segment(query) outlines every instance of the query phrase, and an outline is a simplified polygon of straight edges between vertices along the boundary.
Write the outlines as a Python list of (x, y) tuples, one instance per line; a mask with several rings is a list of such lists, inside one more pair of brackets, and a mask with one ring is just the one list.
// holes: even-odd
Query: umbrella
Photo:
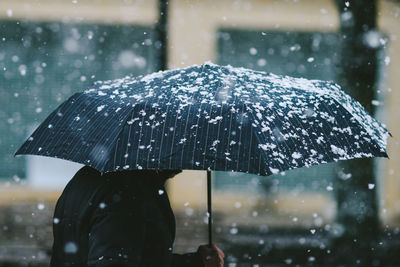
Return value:
[[(211, 205), (210, 171), (234, 171), (257, 174), (265, 176), (296, 168), (347, 159), (378, 156), (387, 158), (386, 139), (389, 134), (385, 127), (367, 113), (361, 105), (345, 93), (336, 83), (283, 76), (241, 68), (206, 63), (185, 68), (154, 73), (143, 76), (97, 82), (87, 90), (73, 95), (50, 114), (15, 154), (31, 154), (65, 159), (91, 166), (102, 172), (139, 169), (187, 169), (208, 171), (209, 224), (211, 229)], [(211, 243), (211, 230), (208, 236)]]

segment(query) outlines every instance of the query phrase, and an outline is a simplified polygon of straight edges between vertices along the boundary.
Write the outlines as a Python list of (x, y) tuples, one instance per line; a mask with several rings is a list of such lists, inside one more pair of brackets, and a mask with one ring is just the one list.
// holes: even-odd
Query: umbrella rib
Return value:
[(164, 137), (165, 133), (165, 129), (167, 122), (168, 113), (170, 105), (171, 103), (169, 98), (168, 100), (166, 112), (165, 114), (166, 114), (164, 122), (163, 129), (161, 134), (161, 138), (159, 151), (158, 162), (158, 169), (160, 169), (161, 165), (161, 156), (163, 144)]
[[(190, 112), (192, 105), (193, 104), (190, 104), (188, 110), (185, 123), (183, 138), (185, 138), (186, 134), (187, 128)], [(183, 158), (185, 143), (187, 141), (184, 141), (182, 145), (181, 162), (181, 168), (179, 169), (183, 169)], [(192, 98), (193, 100), (193, 96), (192, 94)]]
[(119, 141), (120, 143), (120, 138), (118, 137), (116, 141), (116, 145), (114, 151), (114, 155), (113, 168), (115, 171), (116, 167), (116, 162), (118, 147)]
[[(218, 123), (217, 130), (218, 128), (217, 135), (217, 139), (215, 139), (219, 141), (220, 130), (221, 124), (221, 119)], [(217, 87), (218, 89), (221, 88), (223, 85), (223, 81), (220, 79), (219, 78)], [(214, 99), (217, 98), (217, 94), (220, 92), (217, 90), (216, 90), (214, 95)], [(223, 103), (221, 103), (220, 113), (220, 117), (222, 114), (223, 107), (222, 109), (222, 107)], [(216, 169), (217, 160), (215, 160), (214, 165), (214, 169)], [(229, 69), (229, 74), (231, 75), (232, 71), (230, 70)], [(220, 72), (222, 72), (221, 67), (219, 69)], [(225, 167), (226, 165), (226, 158), (225, 156)], [(218, 149), (215, 150), (218, 151)], [(218, 147), (218, 144), (217, 145)]]
[[(372, 150), (368, 144), (368, 146), (369, 151), (372, 155), (374, 154)], [(351, 115), (351, 113), (344, 107), (342, 106), (344, 105), (339, 105), (344, 108), (343, 109)], [(363, 125), (356, 119), (356, 121), (357, 121), (359, 125), (361, 125), (363, 129), (365, 129)], [(338, 109), (342, 116), (345, 115), (343, 114), (341, 109)], [(351, 126), (347, 123), (349, 122), (345, 121), (348, 127), (351, 128)], [(335, 99), (332, 100), (338, 103), (339, 102)], [(348, 141), (347, 138), (345, 138), (348, 144), (350, 143)], [(380, 149), (380, 147), (379, 142), (378, 144), (377, 144)], [(376, 142), (373, 138), (370, 139), (374, 140)]]
[[(294, 113), (294, 116), (297, 121), (303, 126), (304, 125), (299, 118), (298, 118), (296, 113)], [(315, 150), (318, 151), (318, 149), (316, 149), (315, 145), (312, 138), (310, 136), (309, 139), (311, 142)], [(330, 144), (328, 136), (324, 131), (322, 128), (323, 132), (323, 133), (328, 143)], [(334, 162), (335, 161), (334, 158), (332, 158), (328, 153), (327, 155), (331, 162)], [(313, 127), (312, 125), (310, 126), (314, 132), (316, 132)], [(324, 103), (323, 101), (322, 103)]]
[[(293, 169), (292, 165), (287, 161), (286, 157), (285, 156), (284, 160), (289, 168), (287, 169)], [(289, 145), (287, 144), (286, 140), (283, 140), (282, 142), (286, 147), (288, 150), (289, 151), (291, 150)], [(271, 109), (273, 113), (274, 113), (276, 118), (281, 122), (282, 122), (279, 118), (279, 116), (276, 116), (276, 115), (275, 111)], [(271, 122), (274, 127), (274, 128), (279, 129), (275, 124)], [(293, 143), (293, 147), (296, 148), (297, 148), (296, 144), (292, 141)], [(279, 147), (279, 145), (276, 141), (277, 147)], [(262, 132), (261, 134), (263, 134)], [(283, 126), (283, 123), (282, 124)]]
[[(231, 134), (232, 122), (233, 115), (232, 113), (230, 117), (229, 128), (228, 135), (227, 146), (226, 151), (229, 151), (230, 143)], [(227, 167), (228, 163), (226, 157), (225, 159), (225, 171), (227, 171)], [(234, 97), (233, 103), (236, 103), (237, 96), (235, 94)]]
[[(325, 109), (329, 112), (330, 116), (335, 117), (332, 113), (328, 106), (325, 104), (326, 103), (322, 101), (322, 105), (324, 105)], [(342, 144), (340, 145), (344, 148), (345, 147), (341, 141), (335, 136), (336, 139), (339, 144)], [(347, 139), (348, 138), (344, 138), (347, 143), (350, 149), (351, 146)], [(342, 107), (342, 105), (338, 105), (341, 107)], [(330, 130), (333, 131), (333, 130), (334, 129)], [(349, 126), (348, 123), (347, 125)], [(347, 121), (346, 122), (347, 124)]]
[[(329, 142), (330, 138), (328, 136), (328, 135), (324, 130), (322, 127), (322, 132), (328, 143), (328, 144), (332, 145), (330, 141)], [(326, 108), (328, 107), (326, 106), (324, 101), (319, 102), (325, 107), (327, 111), (331, 113), (329, 109), (330, 108)], [(331, 157), (331, 156), (327, 154), (327, 155), (330, 159), (331, 162), (335, 162), (335, 159)], [(335, 135), (335, 140), (336, 138), (337, 142), (341, 144), (341, 143)], [(318, 97), (322, 97), (323, 99), (323, 96), (319, 95), (318, 96)], [(311, 127), (313, 130), (315, 129), (311, 126)], [(311, 137), (310, 140), (312, 140)], [(315, 130), (314, 132), (316, 132)], [(331, 115), (332, 117), (332, 114)]]
[[(173, 167), (172, 166), (172, 158), (173, 160), (172, 154), (174, 146), (175, 136), (176, 129), (178, 117), (177, 115), (175, 118), (175, 121), (173, 129), (172, 142), (171, 141), (170, 155), (169, 168)], [(176, 100), (175, 102), (177, 102)]]
[[(124, 129), (125, 126), (126, 128), (127, 121), (129, 117), (133, 118), (133, 113), (136, 106), (136, 104), (132, 104), (132, 109), (125, 109), (128, 111), (126, 115), (124, 115), (122, 120), (119, 121), (122, 123), (124, 123), (124, 125), (122, 128), (122, 129), (116, 127), (113, 132), (113, 133), (119, 131), (119, 133), (115, 139), (111, 143), (116, 145), (114, 149), (115, 150), (114, 155), (115, 155), (114, 162), (114, 171), (115, 169), (117, 160), (116, 159), (118, 155), (117, 150), (118, 152), (118, 143), (121, 142), (121, 145), (123, 144), (123, 140), (127, 140), (127, 144), (129, 143), (129, 139), (123, 139), (122, 136)], [(109, 158), (105, 164), (104, 167), (105, 169), (111, 159)], [(125, 158), (125, 163), (124, 163), (126, 166), (126, 162), (127, 158)], [(125, 154), (129, 151), (127, 150), (126, 149)], [(122, 163), (122, 160), (118, 161), (118, 162)], [(121, 146), (121, 150), (124, 148)], [(131, 125), (128, 127), (132, 127)], [(119, 155), (120, 157), (122, 156), (120, 155)]]
[[(303, 123), (296, 113), (293, 114), (294, 117), (299, 123), (302, 127), (303, 129), (307, 129), (311, 128), (313, 132), (317, 132), (312, 125), (311, 123), (309, 128), (305, 128)], [(307, 136), (311, 143), (313, 147), (317, 152), (319, 150), (317, 149), (315, 144), (313, 140), (313, 138), (312, 138), (307, 135)], [(327, 155), (332, 163), (334, 160), (328, 153)], [(323, 135), (324, 133), (325, 138), (329, 141), (329, 139), (324, 131)]]
[[(192, 95), (189, 107), (184, 130), (183, 138), (185, 138), (187, 130), (187, 127), (189, 119), (190, 112), (193, 105), (193, 101), (195, 98), (195, 92), (193, 92)], [(186, 142), (187, 141), (185, 141), (182, 146), (181, 161), (181, 169), (183, 169), (183, 162), (184, 150)], [(197, 80), (201, 75), (202, 74), (204, 74), (204, 65), (205, 67), (204, 63), (201, 67), (200, 73), (194, 78), (193, 79), (193, 80)]]
[[(128, 145), (130, 142), (130, 137), (133, 124), (134, 123), (130, 124), (129, 125), (129, 129), (128, 133), (126, 149), (125, 151), (124, 158), (125, 158), (124, 162), (124, 166), (121, 167), (125, 167), (127, 165), (127, 161), (129, 156), (129, 153), (128, 155), (129, 147)], [(131, 111), (130, 121), (134, 120), (133, 119), (134, 113), (136, 106), (135, 106), (133, 107), (132, 108), (132, 113)], [(127, 153), (128, 156), (125, 156)]]
[[(207, 127), (205, 139), (205, 144), (203, 154), (203, 166), (205, 166), (206, 152), (208, 140), (209, 126), (210, 123), (207, 123), (207, 124), (206, 128)], [(210, 105), (210, 110), (209, 114), (212, 114), (212, 105)]]
[[(240, 153), (241, 143), (241, 136), (243, 128), (243, 119), (244, 117), (242, 113), (240, 125), (240, 130), (238, 146), (237, 165), (236, 163), (236, 169), (239, 170)], [(245, 103), (243, 106), (245, 110)]]
[[(261, 166), (262, 160), (261, 152), (259, 156), (258, 159), (259, 157), (258, 164), (258, 174), (261, 175), (262, 173), (261, 169), (262, 170)], [(263, 174), (265, 174), (265, 170), (264, 169)], [(257, 140), (257, 137), (256, 138)]]
[[(254, 133), (253, 134), (253, 129), (252, 125), (249, 126), (250, 130), (250, 138), (249, 153), (248, 165), (247, 167), (248, 173), (250, 170), (250, 165), (251, 153), (252, 141)], [(252, 112), (251, 108), (246, 105), (245, 105), (250, 113), (251, 112)]]
[[(253, 110), (249, 107), (248, 106), (246, 102), (242, 101), (241, 101), (243, 104), (250, 112), (249, 111), (250, 115), (254, 118), (252, 119), (255, 120), (254, 113), (253, 115)], [(283, 158), (284, 163), (285, 162), (289, 169), (291, 169), (291, 165), (289, 163), (286, 159), (287, 158)], [(262, 148), (262, 154), (260, 154), (260, 158), (263, 154), (264, 156), (267, 164), (268, 162), (268, 157), (265, 157), (265, 152)], [(276, 116), (276, 114), (274, 110), (272, 109), (269, 110), (273, 113), (274, 113), (275, 117), (279, 119), (279, 116)], [(290, 150), (288, 145), (287, 145), (285, 141), (283, 142), (287, 149)], [(252, 133), (255, 134), (258, 141), (260, 142), (258, 135), (256, 133)], [(275, 143), (278, 148), (279, 146), (279, 144), (274, 140), (273, 140)], [(271, 122), (271, 124), (275, 127), (273, 128), (277, 128), (274, 123)], [(281, 173), (283, 170), (279, 165), (279, 169)], [(265, 136), (261, 131), (261, 133), (264, 137), (265, 140), (267, 140), (267, 138), (265, 138)], [(254, 93), (252, 92), (249, 93), (254, 96)], [(252, 127), (251, 129), (251, 133), (253, 131)], [(243, 83), (242, 86), (245, 86)], [(264, 84), (263, 82), (262, 84)], [(265, 170), (264, 171), (265, 173)]]
[[(122, 122), (126, 121), (127, 117), (129, 117), (130, 111), (127, 109), (128, 112), (125, 112), (128, 114), (123, 115), (124, 120), (120, 120), (120, 122)], [(111, 135), (112, 137), (114, 134), (115, 133), (120, 132), (120, 129), (117, 127), (115, 127), (112, 132)], [(102, 171), (104, 171), (107, 165), (110, 160), (110, 158), (108, 158), (104, 164), (102, 168)], [(114, 141), (113, 139), (110, 143), (110, 144), (114, 144), (118, 139), (119, 138), (119, 134), (117, 135), (116, 136)], [(104, 132), (102, 136), (98, 139), (101, 140), (103, 140), (103, 138), (110, 133)], [(97, 168), (90, 164), (85, 164), (91, 166), (95, 168)], [(114, 146), (112, 145), (108, 146), (111, 148)], [(111, 123), (111, 120), (109, 120), (109, 123)], [(109, 128), (111, 127), (107, 127), (105, 128)], [(104, 125), (107, 126), (108, 124)], [(112, 149), (111, 150), (112, 152)]]
[(198, 129), (200, 127), (198, 127), (201, 115), (201, 110), (202, 112), (201, 106), (202, 108), (203, 103), (200, 104), (199, 112), (197, 120), (197, 124), (195, 137), (194, 142), (194, 147), (192, 157), (192, 165), (193, 169), (195, 165), (194, 159), (196, 148), (197, 141)]
[[(391, 135), (388, 131), (381, 123), (368, 113), (363, 106), (349, 95), (346, 94), (337, 84), (333, 83), (333, 87), (337, 97), (333, 101), (339, 102), (342, 106), (344, 110), (350, 114), (353, 114), (353, 112), (347, 108), (353, 109), (357, 113), (363, 113), (368, 116), (358, 116), (354, 118), (359, 124), (363, 125), (363, 128), (369, 128), (369, 123), (365, 120), (369, 117), (374, 128), (369, 129), (375, 132), (377, 131), (380, 137), (384, 137), (381, 135)], [(374, 142), (377, 142), (379, 147), (381, 147), (381, 145), (386, 146), (384, 141), (382, 145), (377, 137)], [(348, 105), (343, 105), (344, 102)]]
[(250, 170), (251, 154), (252, 143), (253, 135), (254, 134), (253, 131), (252, 126), (250, 126), (251, 132), (250, 130), (251, 135), (250, 133), (250, 138), (249, 153), (248, 165), (247, 169), (248, 167), (248, 173)]
[[(135, 167), (141, 166), (139, 165), (138, 164), (138, 159), (140, 147), (140, 144), (142, 136), (141, 137), (144, 124), (144, 120), (146, 115), (143, 115), (142, 121), (141, 121), (142, 123), (140, 129), (138, 140), (138, 144), (136, 154), (135, 163)], [(146, 100), (144, 105), (144, 109), (142, 110), (146, 110), (147, 104), (148, 104), (148, 100)]]
[[(287, 158), (283, 158), (283, 161), (285, 161), (287, 166), (288, 166), (288, 169), (292, 169), (290, 164), (289, 163), (286, 159)], [(283, 141), (284, 145), (286, 146), (288, 150), (290, 150), (288, 145), (287, 145), (285, 141)], [(280, 146), (279, 143), (274, 140), (273, 140), (275, 143), (278, 148)], [(272, 121), (271, 123), (274, 128), (278, 128), (276, 126)], [(250, 113), (253, 117), (253, 119), (255, 119), (251, 109), (249, 110), (251, 111)], [(275, 117), (277, 117), (273, 109), (269, 109), (275, 114)], [(280, 172), (284, 171), (283, 169), (279, 167), (280, 171)], [(266, 140), (265, 136), (261, 130), (261, 135), (263, 135)], [(262, 149), (261, 149), (263, 152), (265, 155), (265, 151)], [(256, 135), (257, 139), (258, 139), (257, 133)], [(268, 163), (268, 158), (266, 158), (266, 159)], [(242, 104), (246, 105), (245, 103)]]
[[(215, 139), (219, 141), (219, 137), (221, 124), (221, 119), (218, 123), (217, 130), (218, 128), (217, 135), (217, 139)], [(214, 169), (216, 169), (217, 160), (215, 160), (214, 165)], [(222, 114), (222, 107), (221, 105), (220, 112), (220, 117)], [(217, 151), (219, 150), (217, 149), (216, 149)], [(218, 144), (217, 145), (218, 147)]]
[[(332, 87), (331, 85), (332, 90), (326, 90), (328, 91), (328, 95), (331, 96), (332, 101), (334, 101), (353, 117), (354, 117), (350, 111), (346, 108), (340, 100), (347, 103), (354, 108), (354, 106), (356, 106), (369, 116), (373, 119), (379, 124), (379, 122), (377, 121), (371, 116), (365, 110), (360, 103), (355, 100), (350, 96), (345, 93), (337, 84), (333, 83), (330, 83), (334, 85)], [(364, 124), (366, 123), (364, 122), (360, 122), (356, 117), (356, 121), (362, 126), (361, 128), (365, 129)], [(381, 147), (378, 141), (372, 138), (370, 139), (373, 139), (375, 143), (378, 143), (378, 147)], [(351, 145), (347, 139), (346, 137), (345, 139), (348, 144), (350, 148), (352, 146)], [(372, 155), (373, 154), (371, 149), (369, 145), (368, 148)], [(327, 107), (328, 112), (332, 114), (330, 109), (328, 108)], [(347, 122), (346, 120), (347, 125), (351, 128)], [(388, 131), (387, 130), (383, 128), (384, 131)], [(341, 112), (340, 108), (338, 112)], [(348, 103), (350, 101), (353, 103)]]
[[(146, 169), (148, 169), (148, 165), (150, 160), (151, 149), (149, 149), (147, 157), (146, 165)], [(154, 129), (152, 126), (150, 137), (149, 144), (151, 145), (152, 138), (153, 136)], [(158, 105), (160, 101), (160, 97), (159, 99), (158, 97), (156, 103), (158, 107)]]
[[(330, 143), (329, 141), (329, 137), (328, 139), (327, 136), (324, 132), (325, 137), (327, 138), (327, 142)], [(331, 159), (334, 161), (334, 159), (332, 157)], [(286, 143), (285, 140), (284, 143)], [(296, 144), (295, 147), (297, 147)], [(278, 116), (278, 118), (279, 118), (279, 117)], [(312, 129), (313, 129), (313, 128), (312, 127)]]
[[(105, 172), (105, 167), (106, 167), (109, 160), (109, 158), (104, 162), (102, 167), (100, 166), (94, 165), (90, 163), (92, 162), (88, 163), (85, 163), (85, 165), (87, 165), (97, 169), (101, 168), (102, 173), (104, 170)], [(112, 135), (115, 135), (113, 134), (119, 132), (119, 131), (117, 127), (114, 128), (116, 129), (113, 129)], [(103, 138), (106, 134), (105, 132), (104, 135), (100, 138), (98, 139), (100, 140), (104, 139)], [(106, 148), (111, 148), (110, 150), (112, 151), (112, 147), (114, 146), (110, 145)], [(110, 142), (110, 144), (114, 144), (115, 140), (114, 140)], [(118, 138), (118, 134), (116, 138), (117, 140)]]
[[(261, 169), (262, 158), (263, 158), (261, 154), (260, 154), (258, 162), (258, 171), (261, 175)], [(250, 146), (249, 157), (251, 157), (251, 144), (253, 136), (255, 133), (253, 131), (252, 127), (250, 126), (251, 137), (250, 142)], [(249, 171), (250, 169), (250, 162), (249, 160), (248, 169)], [(248, 107), (250, 111), (251, 114), (252, 112), (251, 108)], [(243, 101), (243, 105), (247, 107), (247, 106)], [(254, 93), (252, 92), (249, 93), (252, 94), (254, 97)], [(235, 94), (235, 101), (237, 96)], [(254, 116), (252, 113), (253, 118), (254, 120)], [(256, 139), (258, 140), (257, 134)], [(264, 85), (264, 83), (260, 83), (263, 85)], [(243, 83), (242, 86), (245, 86)], [(265, 173), (265, 169), (264, 172), (262, 173)], [(232, 117), (231, 120), (232, 122)], [(288, 166), (290, 166), (289, 164)]]
[[(190, 112), (192, 105), (193, 104), (190, 104), (186, 118), (186, 120), (184, 130), (183, 138), (185, 138), (187, 130), (187, 127), (189, 119)], [(183, 163), (184, 149), (186, 141), (184, 141), (182, 145), (181, 162), (181, 168), (179, 169), (183, 169)], [(192, 98), (193, 100), (193, 95)]]
[[(209, 127), (210, 123), (207, 123), (207, 127), (205, 143), (204, 154), (203, 162), (203, 166), (204, 166), (206, 157), (206, 149), (208, 141)], [(218, 86), (217, 84), (216, 88), (220, 88), (222, 86), (222, 82), (220, 78), (218, 81)], [(213, 97), (213, 99), (215, 99), (218, 93), (218, 90), (215, 90)], [(212, 109), (213, 107), (210, 103), (210, 110), (209, 114), (211, 115), (212, 113)], [(219, 67), (219, 68), (218, 71), (220, 75), (222, 71), (221, 67)], [(220, 122), (219, 122), (218, 126), (218, 131), (219, 130), (219, 128)], [(210, 170), (210, 166), (206, 169)], [(219, 136), (216, 137), (218, 141), (218, 138)], [(214, 164), (214, 168), (215, 170), (215, 166)], [(218, 132), (218, 135), (219, 135), (219, 131)]]

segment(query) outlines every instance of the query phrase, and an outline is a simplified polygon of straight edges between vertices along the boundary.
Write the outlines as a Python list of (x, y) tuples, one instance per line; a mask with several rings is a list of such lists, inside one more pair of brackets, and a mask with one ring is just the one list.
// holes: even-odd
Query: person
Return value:
[(50, 267), (69, 266), (135, 266), (158, 267), (203, 266), (210, 267), (223, 266), (224, 260), (224, 253), (213, 244), (212, 246), (205, 245), (199, 246), (197, 252), (179, 255), (171, 253), (175, 235), (175, 220), (164, 185), (166, 180), (176, 175), (181, 170), (165, 170), (161, 171), (141, 170), (114, 172), (101, 175), (101, 173), (91, 167), (85, 166), (77, 172), (65, 188), (56, 205), (53, 221), (53, 232), (54, 240)]

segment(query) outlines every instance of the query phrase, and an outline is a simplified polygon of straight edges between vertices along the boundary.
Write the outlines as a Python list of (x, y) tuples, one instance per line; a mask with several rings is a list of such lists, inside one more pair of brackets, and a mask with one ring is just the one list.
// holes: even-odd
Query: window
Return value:
[(156, 70), (155, 56), (155, 47), (152, 42), (154, 33), (152, 28), (146, 26), (87, 24), (66, 24), (58, 22), (50, 23), (38, 22), (0, 21), (0, 40), (1, 44), (0, 59), (0, 178), (25, 177), (26, 173), (26, 157), (13, 157), (14, 153), (35, 127), (56, 107), (74, 93), (83, 90), (96, 80), (103, 80), (119, 78), (129, 74), (138, 75), (152, 72)]

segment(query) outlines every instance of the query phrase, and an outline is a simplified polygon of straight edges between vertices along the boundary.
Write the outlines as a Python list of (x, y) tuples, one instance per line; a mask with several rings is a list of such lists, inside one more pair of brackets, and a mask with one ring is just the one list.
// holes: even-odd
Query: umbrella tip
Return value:
[(22, 149), (18, 149), (14, 154), (13, 152), (13, 157), (15, 157), (23, 154), (21, 152), (20, 150)]
[(202, 64), (204, 65), (208, 66), (206, 65), (211, 66), (218, 66), (212, 62), (208, 60), (209, 61), (206, 61)]

